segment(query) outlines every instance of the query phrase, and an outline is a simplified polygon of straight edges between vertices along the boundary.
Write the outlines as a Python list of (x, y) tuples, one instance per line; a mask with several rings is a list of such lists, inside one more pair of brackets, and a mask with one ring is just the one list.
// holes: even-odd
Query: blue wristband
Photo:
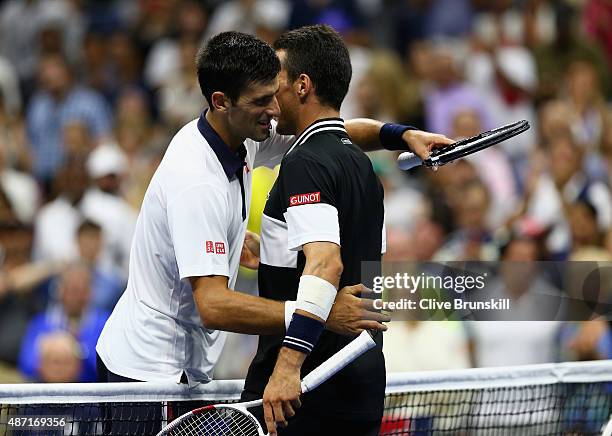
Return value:
[(312, 318), (296, 313), (294, 313), (290, 324), (283, 342), (283, 346), (308, 354), (311, 352), (318, 340), (324, 328), (324, 323)]
[(389, 150), (404, 151), (409, 150), (409, 146), (402, 138), (403, 133), (408, 130), (417, 130), (415, 127), (392, 123), (386, 123), (380, 128), (379, 137), (381, 144), (385, 149)]

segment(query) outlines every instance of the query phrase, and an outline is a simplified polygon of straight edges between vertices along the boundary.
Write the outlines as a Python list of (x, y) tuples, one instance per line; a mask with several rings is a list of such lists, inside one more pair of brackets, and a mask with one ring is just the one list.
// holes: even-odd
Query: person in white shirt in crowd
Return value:
[(562, 323), (550, 320), (559, 308), (560, 298), (555, 299), (550, 297), (561, 293), (545, 276), (542, 271), (538, 270), (537, 260), (542, 259), (542, 248), (541, 234), (514, 233), (501, 250), (501, 267), (499, 276), (489, 280), (486, 286), (487, 298), (510, 298), (511, 311), (495, 311), (495, 321), (469, 321), (465, 323), (472, 340), (473, 361), (477, 367), (485, 367), (550, 363), (556, 361), (558, 346), (558, 336)]
[(34, 223), (34, 238), (32, 250), (32, 258), (37, 261), (70, 261), (78, 259), (78, 250), (76, 240), (77, 229), (83, 218), (79, 206), (89, 182), (85, 167), (85, 161), (79, 156), (72, 156), (65, 164), (54, 178), (54, 190), (56, 194), (56, 198), (42, 207), (36, 216)]
[(127, 160), (125, 155), (116, 144), (101, 144), (92, 151), (87, 160), (86, 168), (93, 184), (85, 193), (80, 205), (80, 209), (85, 217), (99, 224), (103, 230), (104, 248), (103, 246), (102, 260), (111, 268), (119, 269), (124, 277), (127, 276), (131, 243), (136, 223), (137, 213), (122, 195), (121, 188), (122, 177), (127, 170)]

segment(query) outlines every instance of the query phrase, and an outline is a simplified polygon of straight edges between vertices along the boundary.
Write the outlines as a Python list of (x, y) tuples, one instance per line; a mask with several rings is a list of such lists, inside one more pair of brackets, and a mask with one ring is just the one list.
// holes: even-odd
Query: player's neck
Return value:
[(233, 151), (237, 150), (246, 138), (237, 137), (230, 132), (232, 132), (225, 116), (219, 112), (208, 110), (205, 116), (209, 124), (229, 148)]
[(296, 136), (298, 136), (308, 127), (315, 122), (321, 119), (332, 118), (339, 118), (339, 111), (333, 108), (326, 106), (322, 106), (318, 104), (314, 104), (307, 107), (301, 108), (300, 113), (298, 117), (297, 129)]

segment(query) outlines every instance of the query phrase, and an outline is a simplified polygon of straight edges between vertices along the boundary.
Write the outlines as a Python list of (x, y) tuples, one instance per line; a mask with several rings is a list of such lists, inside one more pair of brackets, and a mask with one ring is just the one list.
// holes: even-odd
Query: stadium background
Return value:
[[(130, 238), (144, 190), (172, 135), (205, 107), (194, 72), (194, 56), (203, 39), (223, 30), (249, 31), (270, 42), (285, 29), (320, 22), (334, 26), (349, 44), (354, 70), (351, 88), (341, 111), (344, 118), (367, 117), (410, 124), (454, 137), (468, 136), (505, 123), (527, 118), (533, 127), (527, 134), (441, 170), (400, 173), (390, 152), (375, 153), (370, 156), (386, 190), (388, 260), (612, 260), (612, 196), (612, 121), (610, 72), (612, 63), (612, 2), (608, 0), (245, 0), (224, 1), (156, 0), (126, 1), (62, 0), (0, 1), (0, 382), (39, 381), (93, 381), (96, 337), (126, 281)], [(611, 334), (607, 322), (587, 323), (524, 322), (516, 325), (448, 322), (391, 323), (384, 348), (390, 372), (612, 358)], [(256, 338), (236, 335), (230, 338), (215, 378), (242, 378), (254, 350)], [(276, 177), (274, 170), (256, 170), (249, 228), (257, 231), (266, 193)], [(242, 271), (237, 289), (254, 290), (257, 282), (252, 272)]]

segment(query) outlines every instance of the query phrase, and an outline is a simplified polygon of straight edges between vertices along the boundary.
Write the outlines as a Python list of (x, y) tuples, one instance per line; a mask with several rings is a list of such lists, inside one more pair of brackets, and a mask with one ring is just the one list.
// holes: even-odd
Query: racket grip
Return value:
[(370, 349), (376, 345), (375, 341), (367, 331), (363, 331), (359, 336), (348, 344), (303, 378), (301, 385), (303, 394), (314, 389), (326, 381), (346, 366)]
[(418, 156), (411, 152), (404, 152), (399, 155), (397, 160), (399, 168), (402, 170), (408, 170), (415, 167), (420, 165), (423, 163), (422, 159)]

